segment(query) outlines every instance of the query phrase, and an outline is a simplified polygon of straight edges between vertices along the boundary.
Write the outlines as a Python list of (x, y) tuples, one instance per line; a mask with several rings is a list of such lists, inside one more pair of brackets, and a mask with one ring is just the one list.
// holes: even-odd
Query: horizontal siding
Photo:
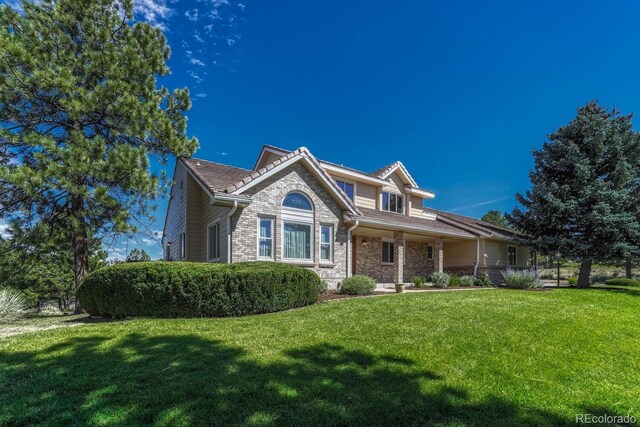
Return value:
[(362, 183), (356, 183), (356, 198), (355, 202), (357, 206), (363, 207), (365, 208), (376, 209), (376, 187), (374, 186)]
[(201, 231), (204, 227), (202, 219), (202, 208), (203, 204), (208, 202), (209, 197), (198, 183), (189, 175), (187, 178), (187, 230), (188, 252), (187, 259), (190, 261), (205, 261), (206, 254), (205, 251), (206, 247), (205, 242), (202, 238)]
[(187, 172), (182, 162), (178, 161), (175, 168), (165, 226), (163, 234), (163, 247), (169, 242), (171, 242), (171, 259), (176, 260), (180, 260), (180, 252), (179, 237), (181, 233), (186, 232), (186, 206), (187, 200), (186, 193), (187, 181), (186, 183)]
[(475, 265), (476, 259), (476, 255), (477, 243), (474, 239), (469, 241), (455, 242), (444, 242), (443, 247), (443, 264), (445, 269), (448, 267), (458, 267)]
[(416, 196), (411, 196), (411, 216), (418, 217), (422, 216), (423, 209), (423, 198)]
[(396, 173), (394, 173), (386, 179), (390, 181), (389, 185), (385, 185), (383, 188), (383, 191), (386, 191), (399, 193), (403, 194), (405, 193), (404, 184), (401, 179), (400, 179)]
[(227, 262), (228, 251), (227, 250), (227, 217), (231, 208), (223, 206), (214, 206), (207, 204), (201, 212), (203, 217), (203, 225), (201, 231), (202, 240), (204, 243), (204, 252), (203, 261), (207, 261), (206, 243), (207, 235), (207, 227), (215, 221), (219, 219), (220, 225), (220, 251), (221, 253), (220, 262)]
[[(508, 267), (507, 250), (507, 246), (512, 244), (507, 242), (499, 241), (486, 240), (484, 247), (486, 267)], [(528, 247), (522, 246), (517, 246), (517, 267), (525, 267), (529, 265), (529, 251)]]

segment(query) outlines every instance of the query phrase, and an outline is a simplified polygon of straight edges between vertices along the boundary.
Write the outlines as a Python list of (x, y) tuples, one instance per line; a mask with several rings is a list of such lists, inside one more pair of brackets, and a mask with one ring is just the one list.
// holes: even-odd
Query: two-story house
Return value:
[(332, 287), (351, 274), (367, 274), (381, 283), (409, 282), (414, 275), (427, 276), (435, 271), (471, 274), (488, 273), (493, 280), (500, 280), (499, 270), (508, 267), (526, 267), (530, 260), (529, 248), (516, 245), (513, 232), (472, 218), (427, 208), (425, 202), (435, 197), (433, 192), (420, 188), (400, 161), (369, 173), (315, 158), (305, 146), (291, 151), (267, 145), (262, 148), (253, 171), (194, 158), (181, 158), (177, 160), (162, 241), (166, 259), (205, 262), (232, 262), (266, 260), (293, 263), (313, 269)]

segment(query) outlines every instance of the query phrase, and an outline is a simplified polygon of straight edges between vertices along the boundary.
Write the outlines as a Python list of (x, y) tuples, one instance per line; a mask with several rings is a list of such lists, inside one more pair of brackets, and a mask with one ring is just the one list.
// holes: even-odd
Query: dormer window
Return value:
[(403, 213), (403, 196), (399, 194), (387, 192), (382, 192), (382, 210), (387, 211), (398, 213)]

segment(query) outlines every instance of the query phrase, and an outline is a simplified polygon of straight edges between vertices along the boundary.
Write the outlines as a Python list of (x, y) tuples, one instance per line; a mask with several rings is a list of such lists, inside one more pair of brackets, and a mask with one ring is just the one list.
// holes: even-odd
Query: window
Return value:
[(336, 180), (337, 185), (343, 190), (352, 201), (354, 200), (354, 184), (339, 180)]
[(284, 199), (282, 205), (282, 216), (283, 220), (282, 231), (282, 252), (284, 260), (311, 261), (313, 257), (312, 254), (313, 230), (314, 216), (312, 203), (306, 196), (298, 192), (294, 192), (287, 195)]
[(382, 241), (382, 263), (393, 263), (394, 261), (394, 243), (386, 241)]
[(387, 192), (382, 192), (382, 210), (387, 211), (399, 213), (403, 213), (403, 196), (398, 194)]
[(186, 258), (186, 235), (185, 233), (181, 233), (179, 239), (179, 247), (180, 251), (179, 251), (181, 260)]
[(218, 219), (217, 221), (209, 225), (208, 228), (207, 246), (208, 261), (219, 260), (220, 258), (220, 223)]
[(258, 258), (266, 258), (273, 259), (273, 224), (274, 220), (270, 218), (258, 218)]
[(508, 251), (508, 265), (511, 266), (515, 266), (517, 263), (517, 247), (515, 246), (509, 246), (507, 247)]
[(330, 262), (332, 259), (332, 248), (333, 226), (320, 226), (320, 260)]
[(427, 259), (432, 260), (433, 258), (433, 249), (434, 249), (433, 245), (429, 244), (428, 243), (427, 250)]
[(283, 207), (303, 210), (307, 210), (312, 211), (313, 209), (310, 201), (304, 195), (300, 193), (295, 192), (291, 193), (285, 197), (282, 205)]

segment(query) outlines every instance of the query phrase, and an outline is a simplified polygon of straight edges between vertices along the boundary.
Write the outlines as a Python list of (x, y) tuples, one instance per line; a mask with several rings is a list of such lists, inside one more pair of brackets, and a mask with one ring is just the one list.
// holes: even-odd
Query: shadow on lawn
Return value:
[(149, 338), (133, 333), (114, 344), (108, 337), (77, 338), (43, 349), (19, 353), (0, 353), (0, 424), (144, 425), (230, 425), (421, 425), (433, 423), (479, 425), (494, 424), (568, 424), (569, 420), (535, 409), (518, 407), (497, 397), (481, 401), (471, 401), (464, 390), (447, 387), (443, 378), (432, 372), (419, 370), (412, 361), (401, 357), (373, 355), (332, 345), (318, 345), (286, 352), (276, 361), (262, 364), (250, 359), (244, 351), (194, 336), (166, 336)]

